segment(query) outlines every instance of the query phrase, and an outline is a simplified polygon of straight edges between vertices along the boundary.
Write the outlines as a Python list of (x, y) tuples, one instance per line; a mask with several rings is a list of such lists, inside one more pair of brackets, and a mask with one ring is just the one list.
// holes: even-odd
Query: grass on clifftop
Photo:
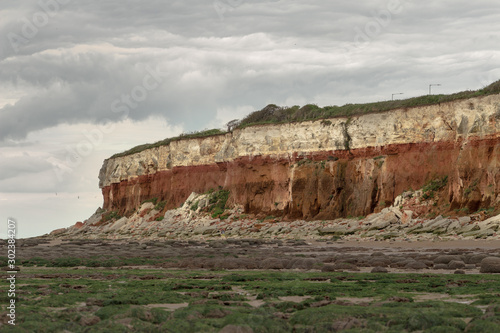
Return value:
[(184, 133), (176, 137), (168, 138), (165, 139), (152, 144), (145, 144), (134, 147), (128, 150), (121, 153), (114, 154), (111, 158), (121, 157), (130, 155), (141, 152), (145, 150), (158, 147), (167, 145), (172, 142), (187, 139), (206, 137), (218, 135), (227, 133), (218, 129), (210, 129), (212, 130), (197, 131), (189, 133)]
[[(320, 107), (314, 104), (308, 104), (304, 106), (281, 107), (271, 104), (258, 111), (253, 112), (239, 122), (235, 128), (241, 129), (252, 126), (267, 124), (277, 124), (298, 122), (332, 118), (355, 116), (372, 113), (384, 112), (401, 108), (409, 108), (449, 102), (482, 96), (491, 95), (500, 93), (500, 80), (478, 90), (465, 91), (447, 95), (426, 95), (407, 99), (360, 104), (348, 104), (341, 106), (330, 106)], [(143, 144), (121, 153), (115, 154), (111, 158), (121, 157), (138, 153), (145, 150), (170, 144), (171, 142), (180, 140), (213, 136), (228, 133), (219, 129), (210, 129), (212, 130), (198, 131), (179, 135), (179, 136), (162, 140), (152, 144)], [(325, 120), (323, 125), (329, 125), (329, 121)]]

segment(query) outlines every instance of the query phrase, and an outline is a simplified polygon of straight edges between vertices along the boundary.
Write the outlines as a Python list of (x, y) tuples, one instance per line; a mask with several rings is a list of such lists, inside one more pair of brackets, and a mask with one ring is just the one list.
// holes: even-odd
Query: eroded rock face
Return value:
[(452, 209), (467, 207), (471, 212), (483, 207), (494, 207), (500, 205), (500, 94), (436, 105), (347, 118), (332, 119), (328, 122), (318, 121), (276, 125), (265, 125), (236, 130), (231, 133), (205, 138), (183, 140), (128, 156), (105, 160), (99, 176), (104, 199), (103, 208), (128, 215), (137, 209), (144, 200), (156, 197), (167, 202), (167, 208), (178, 207), (193, 192), (201, 193), (220, 186), (231, 191), (230, 202), (242, 205), (246, 212), (282, 215), (292, 218), (319, 219), (367, 215), (391, 205), (396, 197), (407, 189), (417, 189), (433, 178), (448, 176), (446, 192)]

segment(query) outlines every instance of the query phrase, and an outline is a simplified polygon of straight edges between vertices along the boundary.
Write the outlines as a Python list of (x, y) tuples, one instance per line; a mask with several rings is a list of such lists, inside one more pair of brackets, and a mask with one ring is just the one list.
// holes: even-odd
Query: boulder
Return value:
[(100, 318), (94, 315), (90, 315), (92, 316), (87, 316), (81, 317), (80, 322), (79, 322), (81, 326), (92, 326), (100, 322)]
[(379, 267), (374, 267), (371, 271), (371, 273), (388, 273), (388, 272), (387, 268), (378, 266)]
[(500, 273), (500, 258), (498, 257), (486, 257), (481, 261), (481, 265), (480, 272), (483, 273)]
[(415, 270), (423, 269), (427, 268), (427, 265), (425, 263), (418, 261), (408, 263), (405, 267), (407, 269), (417, 269)]
[(105, 230), (117, 230), (121, 228), (127, 224), (128, 223), (128, 219), (127, 217), (123, 217), (121, 218), (113, 223), (114, 224), (109, 225), (108, 229)]
[(448, 264), (452, 261), (454, 260), (457, 261), (462, 261), (462, 257), (457, 255), (438, 255), (434, 260), (434, 264)]
[(478, 264), (485, 258), (489, 256), (485, 254), (484, 254), (470, 254), (465, 256), (465, 263), (470, 264)]
[(322, 272), (334, 272), (335, 270), (335, 265), (331, 264), (325, 264), (321, 269)]
[(50, 233), (51, 236), (55, 236), (60, 235), (65, 233), (67, 229), (65, 228), (60, 228), (55, 230)]
[(274, 258), (268, 258), (261, 262), (260, 268), (263, 269), (281, 269), (285, 268), (284, 264), (282, 259)]
[(459, 260), (453, 260), (448, 263), (448, 268), (451, 269), (460, 269), (465, 268), (465, 263), (463, 261)]
[(399, 223), (399, 219), (395, 213), (391, 211), (388, 211), (384, 212), (384, 209), (381, 214), (379, 214), (376, 218), (371, 221), (371, 226), (369, 230), (378, 230), (386, 228), (392, 224), (394, 224)]
[(359, 268), (355, 265), (351, 263), (346, 262), (342, 262), (335, 264), (335, 266), (334, 266), (336, 270), (344, 270), (355, 271), (359, 271)]

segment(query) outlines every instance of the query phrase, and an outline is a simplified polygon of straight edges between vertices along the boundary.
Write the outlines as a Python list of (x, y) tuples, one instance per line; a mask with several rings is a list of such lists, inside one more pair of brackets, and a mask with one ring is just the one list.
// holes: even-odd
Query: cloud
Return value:
[(90, 123), (86, 123), (71, 125), (61, 125), (52, 128), (30, 133), (27, 141), (11, 141), (7, 144), (0, 147), (0, 188), (2, 193), (40, 193), (67, 192), (72, 193), (87, 192), (98, 190), (97, 183), (98, 173), (104, 159), (115, 153), (127, 150), (136, 145), (155, 142), (168, 137), (176, 136), (182, 132), (182, 127), (169, 125), (161, 118), (150, 117), (142, 121), (135, 122), (128, 120), (122, 121), (107, 131), (100, 131), (100, 127)]
[[(0, 57), (0, 86), (4, 87), (3, 106), (0, 110), (0, 140), (11, 138), (22, 139), (30, 132), (63, 124), (76, 124), (82, 122), (120, 121), (124, 119), (142, 120), (152, 115), (161, 116), (173, 124), (181, 124), (188, 130), (198, 130), (214, 122), (220, 108), (259, 109), (269, 103), (283, 104), (293, 100), (326, 105), (376, 100), (388, 96), (396, 88), (405, 88), (407, 96), (422, 94), (430, 81), (439, 80), (448, 93), (466, 87), (474, 90), (482, 85), (475, 80), (477, 73), (489, 73), (497, 66), (499, 58), (499, 36), (493, 32), (500, 28), (499, 17), (491, 8), (500, 7), (495, 2), (484, 0), (476, 3), (447, 1), (427, 3), (405, 0), (383, 0), (367, 2), (328, 2), (319, 0), (303, 3), (294, 1), (220, 2), (227, 8), (221, 21), (212, 2), (199, 1), (179, 2), (149, 1), (145, 4), (130, 0), (102, 2), (92, 0), (83, 2), (70, 1), (53, 12), (46, 25), (40, 26), (37, 33), (15, 53), (7, 39), (3, 39)], [(4, 31), (21, 34), (25, 22), (34, 22), (35, 14), (44, 11), (34, 0), (21, 6), (2, 5), (2, 11), (9, 18), (1, 24)], [(150, 68), (160, 70), (163, 75), (160, 84), (145, 95), (139, 95)], [(123, 100), (134, 92), (140, 97), (125, 105)], [(128, 108), (127, 113), (113, 112), (113, 105)], [(396, 3), (398, 10), (388, 12)]]
[[(427, 94), (429, 83), (441, 83), (435, 93), (450, 93), (466, 89), (478, 89), (500, 78), (500, 3), (492, 0), (448, 0), (425, 2), (413, 0), (312, 1), (280, 0), (237, 1), (219, 0), (162, 1), (112, 0), (108, 1), (40, 0), (0, 1), (0, 91), (0, 194), (8, 197), (17, 192), (15, 205), (5, 200), (0, 201), (9, 211), (22, 217), (23, 198), (33, 193), (32, 210), (50, 215), (50, 210), (60, 211), (62, 203), (43, 199), (48, 192), (67, 193), (72, 201), (77, 193), (94, 193), (91, 200), (85, 201), (86, 213), (90, 215), (90, 207), (100, 200), (97, 185), (97, 175), (103, 159), (139, 144), (157, 141), (183, 132), (223, 126), (227, 121), (244, 116), (269, 104), (288, 105), (312, 103), (328, 105), (386, 100), (395, 92), (404, 92), (403, 98)], [(102, 142), (90, 145), (89, 154), (79, 154), (77, 147), (89, 143), (88, 133), (105, 126), (115, 129), (102, 132)], [(64, 226), (74, 223), (70, 215), (82, 201), (78, 201), (61, 216), (54, 213), (50, 219)], [(36, 223), (37, 218), (34, 213), (26, 218)], [(78, 162), (70, 163), (76, 151)]]

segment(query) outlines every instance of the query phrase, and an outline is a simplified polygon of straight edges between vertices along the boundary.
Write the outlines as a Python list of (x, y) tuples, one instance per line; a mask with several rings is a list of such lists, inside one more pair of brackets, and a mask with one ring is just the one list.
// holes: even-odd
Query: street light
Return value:
[(431, 95), (431, 87), (434, 86), (441, 86), (441, 84), (429, 84), (429, 95)]
[(392, 100), (394, 100), (394, 95), (400, 95), (405, 93), (393, 93), (392, 96)]

